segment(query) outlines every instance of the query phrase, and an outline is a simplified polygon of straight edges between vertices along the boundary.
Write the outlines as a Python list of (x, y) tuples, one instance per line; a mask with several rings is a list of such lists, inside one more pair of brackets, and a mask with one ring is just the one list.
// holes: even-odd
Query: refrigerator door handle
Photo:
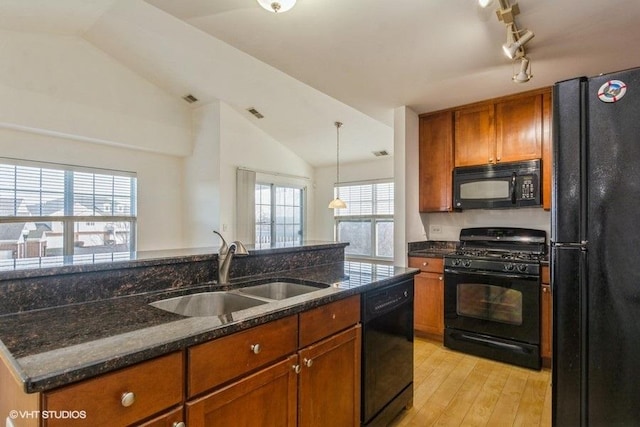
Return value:
[(511, 179), (511, 187), (512, 185), (511, 194), (511, 201), (513, 205), (515, 205), (517, 200), (516, 199), (516, 188), (517, 176), (516, 172), (513, 172)]
[(577, 248), (581, 249), (586, 250), (588, 245), (588, 240), (584, 240), (580, 242), (551, 242), (551, 246), (555, 248)]

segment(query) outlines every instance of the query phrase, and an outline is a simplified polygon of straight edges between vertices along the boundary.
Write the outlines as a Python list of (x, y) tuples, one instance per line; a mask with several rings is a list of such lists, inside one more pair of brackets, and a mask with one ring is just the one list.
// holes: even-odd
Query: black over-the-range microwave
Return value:
[(536, 160), (454, 168), (453, 180), (454, 202), (454, 209), (486, 209), (524, 207), (537, 206), (541, 205), (541, 159)]

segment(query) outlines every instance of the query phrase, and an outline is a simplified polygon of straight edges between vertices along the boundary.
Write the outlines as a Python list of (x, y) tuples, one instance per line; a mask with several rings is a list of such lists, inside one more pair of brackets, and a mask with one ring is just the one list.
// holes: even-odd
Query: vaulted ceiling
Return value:
[[(291, 11), (275, 15), (262, 9), (254, 0), (0, 0), (0, 28), (80, 36), (178, 98), (192, 92), (203, 104), (217, 98), (246, 115), (247, 119), (316, 167), (331, 164), (335, 158), (333, 121), (344, 121), (341, 137), (344, 161), (373, 159), (372, 151), (393, 148), (393, 109), (406, 105), (418, 113), (426, 112), (550, 85), (554, 82), (580, 75), (592, 75), (640, 65), (640, 3), (636, 0), (611, 0), (607, 2), (576, 0), (519, 0), (520, 14), (516, 18), (519, 27), (533, 30), (535, 38), (526, 46), (534, 77), (528, 84), (513, 84), (514, 65), (502, 55), (500, 46), (507, 39), (504, 25), (497, 20), (493, 10), (478, 8), (476, 0), (300, 0)], [(250, 107), (258, 109), (266, 118), (258, 120), (245, 111)]]

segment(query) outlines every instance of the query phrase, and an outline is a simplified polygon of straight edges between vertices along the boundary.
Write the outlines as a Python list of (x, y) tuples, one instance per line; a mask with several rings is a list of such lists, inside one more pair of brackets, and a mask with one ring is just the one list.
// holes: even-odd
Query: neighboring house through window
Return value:
[(134, 173), (7, 159), (0, 158), (0, 258), (25, 258), (115, 252), (129, 252), (135, 250), (136, 207), (136, 177)]
[(345, 249), (346, 257), (352, 259), (358, 258), (391, 260), (393, 256), (394, 210), (394, 183), (390, 181), (377, 181), (352, 184), (343, 184), (338, 187), (334, 188), (334, 197), (339, 193), (339, 197), (346, 203), (347, 208), (334, 210), (335, 226), (335, 234), (338, 241), (350, 243)]

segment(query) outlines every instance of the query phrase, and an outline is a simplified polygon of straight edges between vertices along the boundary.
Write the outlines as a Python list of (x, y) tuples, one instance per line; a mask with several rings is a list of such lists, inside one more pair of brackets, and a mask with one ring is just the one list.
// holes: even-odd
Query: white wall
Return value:
[(79, 37), (6, 31), (0, 31), (0, 127), (25, 130), (112, 145), (177, 155), (188, 155), (191, 150), (191, 135), (190, 110), (185, 102), (169, 95), (120, 64), (112, 58)]
[(220, 208), (220, 223), (225, 235), (231, 237), (235, 236), (236, 221), (236, 168), (242, 167), (260, 172), (266, 177), (277, 183), (282, 184), (288, 183), (292, 184), (303, 185), (307, 186), (307, 240), (312, 239), (315, 234), (314, 224), (315, 192), (313, 185), (314, 171), (312, 167), (289, 149), (272, 138), (227, 104), (220, 102), (220, 109), (220, 198), (222, 202)]
[(402, 266), (407, 266), (407, 246), (405, 242), (419, 240), (423, 237), (424, 230), (418, 210), (418, 188), (418, 133), (419, 119), (417, 114), (412, 110), (406, 107), (399, 107), (394, 110), (394, 138), (395, 176), (395, 212), (394, 225), (395, 229), (394, 240), (394, 264)]
[[(233, 239), (235, 223), (235, 170), (238, 166), (307, 177), (309, 213), (314, 211), (313, 170), (307, 163), (263, 132), (226, 104), (215, 101), (192, 110), (188, 104), (147, 81), (82, 38), (71, 36), (0, 31), (0, 150), (0, 155), (30, 160), (45, 161), (136, 172), (138, 177), (138, 250), (215, 246), (220, 242), (210, 230), (226, 228), (225, 235)], [(311, 213), (306, 221), (312, 225), (314, 219)]]
[[(333, 229), (335, 224), (333, 214), (333, 210), (327, 207), (334, 195), (333, 190), (336, 179), (336, 166), (315, 168), (316, 190), (316, 198), (315, 219), (316, 233), (314, 238), (318, 240), (333, 241), (334, 239)], [(389, 179), (394, 177), (394, 161), (392, 156), (388, 157), (375, 158), (370, 161), (344, 164), (340, 163), (340, 182), (345, 183), (379, 179)]]
[[(460, 228), (472, 227), (495, 226), (505, 226), (538, 229), (543, 230), (547, 232), (547, 239), (550, 239), (550, 212), (545, 211), (541, 208), (521, 208), (519, 209), (505, 209), (487, 210), (477, 209), (451, 213), (438, 213), (422, 214), (423, 219), (429, 240), (434, 240), (457, 241), (459, 237)], [(430, 232), (432, 224), (439, 226), (442, 230), (442, 234), (435, 234)], [(415, 240), (426, 240), (423, 238)]]

